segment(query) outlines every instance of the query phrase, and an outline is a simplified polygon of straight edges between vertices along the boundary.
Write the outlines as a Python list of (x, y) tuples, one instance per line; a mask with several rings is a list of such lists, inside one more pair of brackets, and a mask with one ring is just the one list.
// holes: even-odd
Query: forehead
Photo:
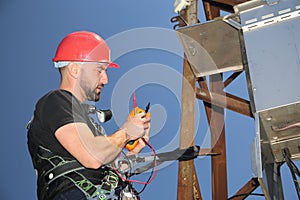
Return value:
[(102, 62), (87, 62), (82, 65), (84, 65), (94, 67), (100, 69), (107, 69), (108, 65), (108, 63)]

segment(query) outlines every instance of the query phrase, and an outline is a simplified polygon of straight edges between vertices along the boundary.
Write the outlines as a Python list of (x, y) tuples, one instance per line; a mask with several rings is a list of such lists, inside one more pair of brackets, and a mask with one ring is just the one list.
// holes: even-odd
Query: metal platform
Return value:
[(197, 24), (183, 28), (177, 29), (177, 34), (183, 47), (188, 60), (196, 77), (201, 77), (209, 75), (221, 73), (229, 71), (243, 71), (243, 63), (240, 38), (240, 34), (239, 30), (233, 27), (225, 22), (220, 18), (220, 19), (201, 24)]

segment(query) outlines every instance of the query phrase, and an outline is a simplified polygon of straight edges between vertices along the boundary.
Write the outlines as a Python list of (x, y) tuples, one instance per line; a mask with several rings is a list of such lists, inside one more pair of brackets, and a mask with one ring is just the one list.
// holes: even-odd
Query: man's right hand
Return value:
[(138, 112), (137, 114), (136, 112), (134, 116), (130, 115), (127, 119), (127, 120), (124, 124), (121, 129), (123, 129), (129, 137), (129, 141), (131, 140), (135, 140), (144, 136), (146, 132), (150, 132), (148, 131), (150, 128), (150, 114), (143, 112)]

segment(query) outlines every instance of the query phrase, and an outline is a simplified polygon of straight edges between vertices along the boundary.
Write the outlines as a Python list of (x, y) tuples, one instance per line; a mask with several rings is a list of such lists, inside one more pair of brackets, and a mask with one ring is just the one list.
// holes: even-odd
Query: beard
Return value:
[(98, 87), (96, 86), (92, 87), (88, 82), (81, 79), (80, 84), (81, 88), (82, 88), (87, 100), (96, 102), (100, 100), (100, 91), (97, 91)]
[(85, 92), (86, 94), (87, 100), (96, 102), (100, 100), (100, 92), (95, 91), (97, 90), (97, 88), (92, 90), (91, 89), (87, 91), (86, 89)]

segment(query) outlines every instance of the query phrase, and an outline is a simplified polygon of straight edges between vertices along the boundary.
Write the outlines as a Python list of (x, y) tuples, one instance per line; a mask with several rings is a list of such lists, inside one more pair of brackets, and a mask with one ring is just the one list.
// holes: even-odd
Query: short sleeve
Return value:
[(49, 127), (51, 132), (55, 133), (57, 129), (69, 123), (80, 122), (86, 123), (85, 114), (86, 116), (85, 111), (82, 107), (80, 102), (70, 93), (66, 91), (60, 90), (52, 93), (48, 96), (44, 103), (43, 110), (42, 114), (43, 122), (45, 125), (45, 127)]

